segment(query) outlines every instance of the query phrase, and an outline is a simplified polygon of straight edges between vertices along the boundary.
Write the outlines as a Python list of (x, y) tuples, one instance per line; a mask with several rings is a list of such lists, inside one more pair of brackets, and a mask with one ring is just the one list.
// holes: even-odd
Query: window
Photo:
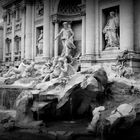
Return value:
[(10, 55), (11, 53), (11, 39), (7, 38), (6, 41), (6, 50), (5, 51), (6, 55)]

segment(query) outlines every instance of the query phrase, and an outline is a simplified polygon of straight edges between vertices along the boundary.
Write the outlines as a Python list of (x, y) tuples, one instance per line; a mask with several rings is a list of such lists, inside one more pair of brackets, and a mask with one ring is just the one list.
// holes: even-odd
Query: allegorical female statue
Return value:
[(41, 29), (40, 34), (37, 40), (38, 53), (38, 54), (42, 54), (43, 52), (43, 29), (42, 31)]
[(120, 44), (119, 39), (118, 31), (119, 27), (119, 18), (117, 14), (118, 13), (116, 13), (112, 11), (111, 13), (110, 11), (110, 15), (106, 25), (105, 26), (103, 30), (103, 34), (105, 34), (106, 47), (104, 48), (113, 47), (118, 47), (118, 49)]

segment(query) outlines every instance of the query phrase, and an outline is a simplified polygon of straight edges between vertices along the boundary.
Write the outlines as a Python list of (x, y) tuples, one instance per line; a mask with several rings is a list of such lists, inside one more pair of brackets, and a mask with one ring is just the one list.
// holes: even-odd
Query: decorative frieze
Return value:
[(58, 14), (54, 14), (52, 15), (51, 16), (52, 22), (54, 23), (59, 22), (58, 18), (59, 20)]
[(36, 17), (40, 17), (43, 16), (44, 12), (44, 4), (42, 0), (38, 1), (36, 4), (36, 8), (35, 6), (36, 10), (35, 8), (36, 12)]
[(81, 13), (80, 11), (81, 15), (81, 16), (85, 16), (86, 14), (86, 5), (84, 4), (80, 4), (79, 6), (81, 9)]
[(65, 15), (61, 14), (63, 15), (59, 14), (54, 14), (51, 16), (52, 20), (52, 22), (56, 23), (54, 22), (68, 21), (74, 21), (81, 20), (82, 19), (81, 14), (82, 13), (76, 13), (78, 14), (70, 15)]

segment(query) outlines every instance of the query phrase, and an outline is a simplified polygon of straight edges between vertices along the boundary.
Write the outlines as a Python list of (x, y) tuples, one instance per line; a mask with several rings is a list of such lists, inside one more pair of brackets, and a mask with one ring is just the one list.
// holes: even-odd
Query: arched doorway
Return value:
[[(57, 19), (59, 22), (59, 32), (62, 28), (62, 23), (65, 21), (69, 22), (70, 24), (71, 22), (71, 27), (74, 32), (75, 36), (74, 34), (74, 43), (76, 47), (76, 51), (75, 49), (72, 53), (73, 56), (79, 55), (77, 54), (81, 53), (81, 46), (82, 30), (82, 24), (81, 9), (80, 4), (81, 6), (81, 0), (60, 0), (57, 8)], [(58, 48), (59, 48), (58, 51), (58, 55), (60, 55), (62, 51), (62, 45), (61, 41), (59, 41)]]

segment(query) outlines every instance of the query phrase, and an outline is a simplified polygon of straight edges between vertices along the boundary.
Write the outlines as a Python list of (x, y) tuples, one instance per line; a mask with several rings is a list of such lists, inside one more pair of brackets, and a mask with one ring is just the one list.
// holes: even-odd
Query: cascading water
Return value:
[(6, 94), (6, 90), (4, 89), (2, 90), (0, 90), (1, 91), (0, 94), (0, 105), (1, 109), (2, 109), (6, 108), (3, 106), (6, 106), (5, 99)]
[(14, 107), (16, 99), (21, 92), (21, 90), (16, 89), (12, 89), (2, 88), (0, 90), (0, 109), (14, 109)]

